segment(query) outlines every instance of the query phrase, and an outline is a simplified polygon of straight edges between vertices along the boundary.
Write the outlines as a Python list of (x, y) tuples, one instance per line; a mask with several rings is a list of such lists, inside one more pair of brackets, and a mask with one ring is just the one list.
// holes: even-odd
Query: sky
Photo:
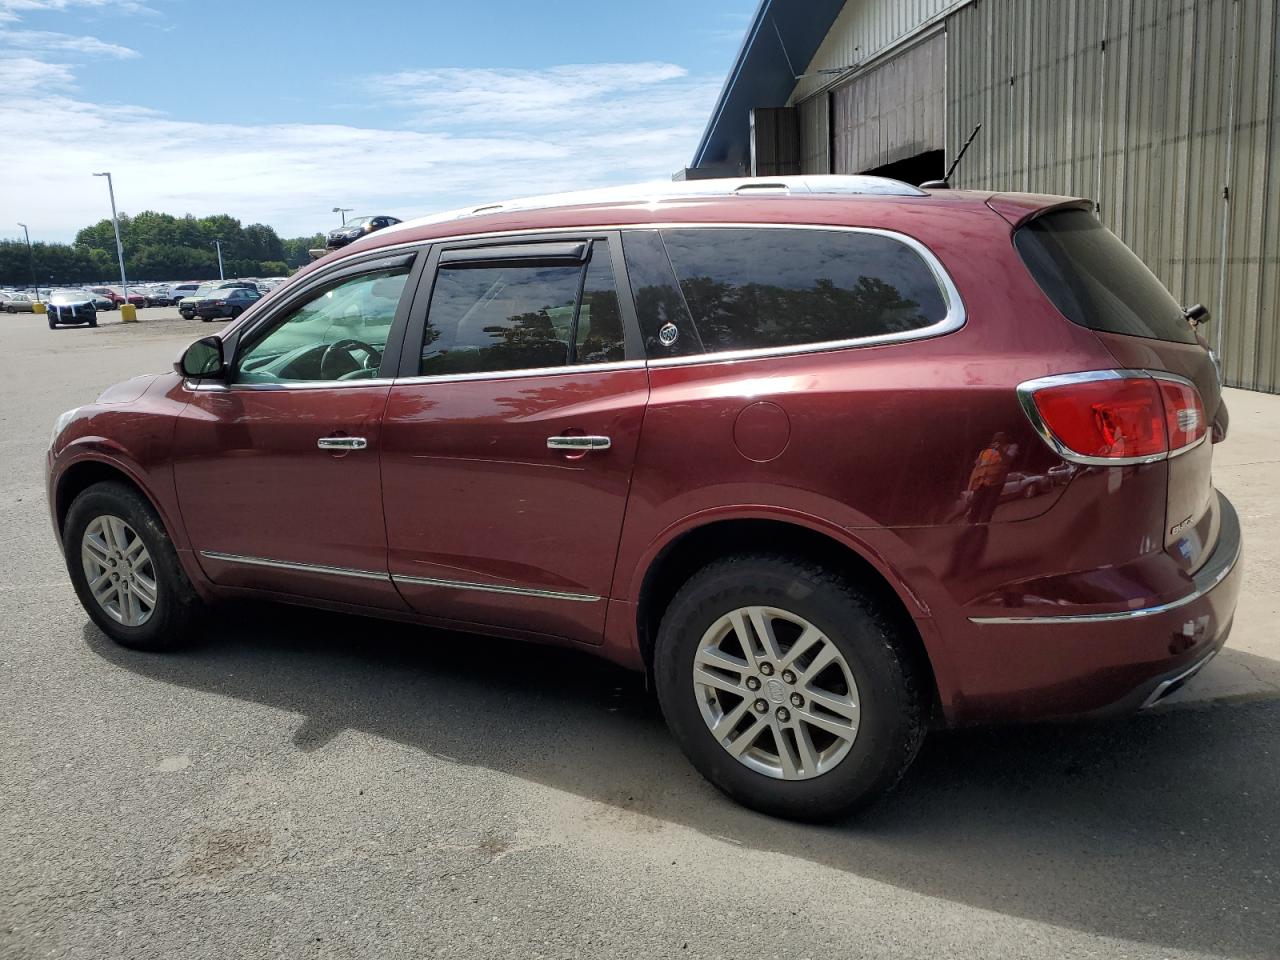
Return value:
[(335, 206), (405, 218), (504, 198), (670, 177), (690, 160), (756, 5), (756, 0), (315, 0), (0, 0), (0, 237), (22, 236), (17, 221), (29, 224), (32, 240), (70, 241), (78, 229), (111, 215), (105, 180), (90, 174), (110, 169), (121, 212), (220, 213), (273, 226), (282, 237), (307, 235), (339, 224)]

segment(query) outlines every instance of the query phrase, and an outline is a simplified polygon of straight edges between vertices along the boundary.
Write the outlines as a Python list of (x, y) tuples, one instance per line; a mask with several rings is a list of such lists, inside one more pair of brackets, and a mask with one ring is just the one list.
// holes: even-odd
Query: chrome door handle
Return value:
[(604, 436), (552, 436), (547, 439), (547, 448), (553, 450), (576, 451), (607, 450), (611, 445), (611, 438)]
[(367, 438), (359, 437), (335, 436), (319, 438), (317, 442), (317, 448), (324, 450), (362, 450), (367, 448), (368, 444)]

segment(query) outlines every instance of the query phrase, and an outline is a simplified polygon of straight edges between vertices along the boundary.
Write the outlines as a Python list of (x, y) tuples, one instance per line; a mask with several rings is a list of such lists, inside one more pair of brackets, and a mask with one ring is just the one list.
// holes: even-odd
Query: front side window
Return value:
[(662, 239), (699, 337), (707, 352), (796, 346), (898, 334), (929, 327), (945, 319), (949, 308), (932, 270), (915, 250), (890, 236), (852, 231), (733, 228), (676, 229), (662, 230)]
[(264, 332), (249, 343), (236, 364), (235, 383), (265, 383), (307, 381), (349, 381), (376, 377), (408, 272), (408, 267), (363, 274), (329, 287), (268, 325)]
[(623, 327), (607, 241), (592, 241), (586, 262), (552, 262), (532, 260), (441, 262), (432, 292), (419, 369), (422, 376), (532, 369), (624, 359)]

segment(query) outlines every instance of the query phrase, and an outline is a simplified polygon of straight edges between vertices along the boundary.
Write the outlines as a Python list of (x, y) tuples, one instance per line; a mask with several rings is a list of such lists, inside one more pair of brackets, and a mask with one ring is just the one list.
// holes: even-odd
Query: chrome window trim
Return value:
[(600, 596), (557, 591), (496, 585), (434, 578), (394, 574), (391, 579), (397, 584), (428, 586), (503, 594), (582, 602), (595, 602), (601, 600)]
[(1079, 383), (1112, 380), (1147, 378), (1175, 382), (1198, 389), (1191, 380), (1172, 373), (1142, 369), (1106, 369), (1054, 375), (1024, 381), (1016, 386), (1016, 392), (1020, 406), (1037, 433), (1051, 449), (1066, 461), (1087, 466), (1113, 467), (1151, 464), (1174, 458), (1195, 449), (1209, 437), (1211, 430), (1207, 423), (1205, 433), (1199, 439), (1174, 450), (1140, 457), (1108, 458), (1079, 454), (1061, 442), (1045, 423), (1034, 400), (1035, 392), (1043, 389)]
[(639, 366), (673, 366), (814, 353), (928, 339), (954, 332), (965, 325), (967, 317), (962, 298), (954, 282), (934, 253), (922, 242), (908, 235), (888, 229), (834, 224), (778, 223), (758, 223), (746, 221), (639, 222), (562, 227), (529, 227), (516, 230), (486, 232), (420, 239), (377, 249), (382, 252), (410, 247), (536, 235), (563, 234), (588, 235), (610, 231), (681, 229), (734, 229), (801, 230), (860, 233), (881, 236), (904, 244), (919, 256), (939, 286), (947, 311), (941, 320), (928, 326), (904, 332), (780, 347), (765, 347), (731, 351), (708, 352), (679, 357), (614, 362), (461, 374), (420, 375), (396, 378), (397, 384), (539, 376), (591, 370), (627, 369)]
[(292, 562), (211, 551), (201, 551), (201, 556), (212, 560), (250, 566), (255, 566), (317, 574), (348, 577), (367, 580), (390, 581), (390, 576), (382, 572), (304, 563)]
[(439, 383), (484, 380), (496, 380), (537, 376), (545, 376), (644, 369), (647, 365), (645, 360), (625, 360), (592, 364), (588, 363), (546, 367), (464, 373), (408, 376), (396, 378), (395, 385), (407, 385), (429, 383)]
[[(1221, 540), (1209, 562), (1194, 578), (1194, 589), (1183, 597), (1157, 605), (1129, 610), (1103, 613), (1051, 616), (1036, 615), (980, 617), (968, 617), (971, 623), (983, 625), (1022, 625), (1085, 624), (1135, 620), (1170, 612), (1192, 603), (1208, 594), (1223, 582), (1235, 569), (1243, 555), (1243, 543), (1237, 514), (1227, 499), (1218, 493), (1218, 502), (1223, 514), (1221, 536), (1229, 538), (1225, 544)], [(1218, 552), (1226, 548), (1225, 559), (1219, 559)]]
[(364, 387), (389, 386), (397, 382), (392, 378), (368, 378), (368, 379), (345, 381), (293, 381), (273, 383), (240, 383), (228, 384), (215, 381), (211, 382), (184, 380), (184, 388), (197, 392), (273, 391), (278, 390), (302, 390), (347, 389), (355, 387)]

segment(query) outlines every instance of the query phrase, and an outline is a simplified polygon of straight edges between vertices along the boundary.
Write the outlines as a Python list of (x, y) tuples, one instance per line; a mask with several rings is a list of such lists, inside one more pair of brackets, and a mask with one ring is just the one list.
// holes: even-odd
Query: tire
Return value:
[[(821, 821), (849, 815), (892, 790), (913, 760), (925, 736), (927, 710), (916, 669), (887, 611), (841, 576), (815, 563), (774, 554), (743, 554), (716, 561), (693, 575), (677, 593), (663, 617), (654, 652), (654, 673), (659, 703), (673, 735), (698, 771), (723, 792), (744, 805), (767, 814), (796, 820)], [(733, 685), (745, 695), (722, 694), (694, 684), (694, 661), (706, 639), (723, 629), (729, 614), (747, 607), (763, 607), (813, 626), (821, 637), (791, 664), (799, 671), (816, 663), (824, 640), (842, 660), (803, 679), (787, 668), (787, 650), (767, 678), (757, 673), (755, 701), (743, 673)], [(739, 724), (765, 724), (738, 760), (710, 729), (713, 715), (730, 715), (733, 701), (748, 704)], [(800, 719), (807, 714), (827, 723), (834, 717), (808, 698), (842, 684), (832, 679), (852, 679), (844, 685), (853, 736), (837, 737)], [(748, 764), (763, 764), (756, 748), (783, 757), (774, 730), (790, 742), (791, 777), (780, 763), (772, 776)], [(782, 619), (770, 621), (779, 643), (799, 645), (802, 625)], [(798, 741), (802, 726), (810, 747), (807, 771)], [(763, 714), (752, 716), (758, 703), (767, 705)], [(736, 643), (736, 627), (723, 643)], [(718, 699), (708, 705), (708, 692)]]
[(194, 319), (194, 313), (184, 311), (180, 311), (180, 315), (181, 315), (183, 319), (190, 320)]
[(201, 321), (207, 323), (212, 322), (213, 317), (205, 316), (201, 315)]
[(229, 318), (235, 320), (242, 312), (241, 308), (237, 307), (233, 307), (229, 312)]
[(57, 328), (57, 322), (52, 316), (48, 316), (48, 326), (51, 331)]
[[(175, 649), (196, 637), (203, 605), (182, 568), (172, 543), (155, 511), (142, 495), (133, 488), (118, 482), (101, 482), (91, 486), (76, 497), (69, 510), (62, 530), (67, 569), (82, 606), (97, 626), (116, 643), (133, 649), (159, 651)], [(86, 530), (103, 517), (111, 517), (123, 522), (142, 544), (149, 563), (137, 569), (140, 577), (149, 572), (155, 587), (155, 601), (143, 622), (131, 625), (115, 617), (92, 595), (82, 553)], [(117, 613), (124, 610), (124, 600), (116, 599)]]

